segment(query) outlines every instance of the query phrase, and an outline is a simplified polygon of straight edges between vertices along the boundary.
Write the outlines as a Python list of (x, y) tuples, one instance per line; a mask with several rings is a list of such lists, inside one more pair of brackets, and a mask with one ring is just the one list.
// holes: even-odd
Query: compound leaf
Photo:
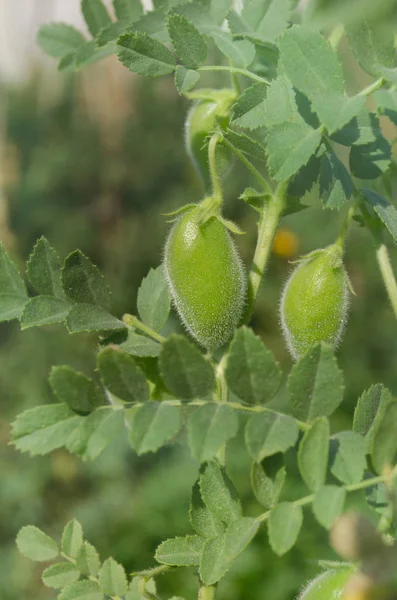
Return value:
[(56, 542), (35, 526), (24, 526), (19, 532), (16, 539), (16, 543), (19, 551), (22, 555), (34, 561), (48, 561), (57, 557), (59, 553), (59, 549)]
[(268, 532), (270, 545), (275, 553), (279, 556), (281, 556), (290, 550), (295, 543), (299, 534), (303, 521), (303, 515), (302, 508), (290, 502), (282, 502), (273, 508), (269, 516), (268, 523)]
[(132, 447), (139, 455), (149, 452), (155, 452), (176, 436), (180, 429), (181, 425), (181, 416), (179, 407), (169, 405), (159, 402), (148, 402), (132, 412), (130, 422), (130, 431), (129, 440)]
[(126, 402), (146, 402), (149, 398), (149, 387), (146, 379), (142, 371), (132, 356), (116, 347), (112, 347), (102, 350), (98, 355), (97, 360), (102, 379), (104, 384), (111, 394)]
[(170, 310), (171, 299), (166, 279), (165, 278), (163, 265), (155, 269), (151, 269), (146, 277), (144, 278), (138, 291), (137, 302), (138, 311), (141, 319), (147, 326), (157, 331), (161, 330), (168, 318)]
[(317, 491), (325, 482), (328, 461), (329, 447), (329, 436), (330, 432), (329, 421), (324, 417), (320, 417), (314, 421), (310, 429), (306, 431), (299, 445), (298, 458), (298, 463), (300, 472), (304, 481), (311, 491)]
[(166, 46), (146, 33), (137, 31), (134, 33), (126, 33), (120, 36), (117, 42), (118, 50), (118, 58), (128, 69), (139, 74), (153, 77), (165, 75), (173, 72), (176, 67), (176, 62), (173, 55)]
[(245, 431), (245, 440), (247, 448), (251, 456), (256, 462), (260, 462), (265, 458), (281, 452), (282, 453), (286, 452), (289, 448), (294, 446), (298, 438), (299, 431), (296, 421), (290, 416), (272, 412), (265, 412), (252, 415), (247, 423)]

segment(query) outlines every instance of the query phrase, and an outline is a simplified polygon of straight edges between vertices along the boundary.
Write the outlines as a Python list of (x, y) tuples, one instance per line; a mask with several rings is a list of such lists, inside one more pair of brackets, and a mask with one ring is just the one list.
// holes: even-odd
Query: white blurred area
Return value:
[[(80, 11), (80, 0), (0, 0), (0, 82), (6, 83), (11, 82), (21, 82), (27, 79), (32, 70), (38, 63), (51, 69), (56, 69), (56, 61), (46, 57), (36, 44), (36, 36), (38, 29), (41, 24), (53, 21), (60, 21), (72, 24), (87, 33), (86, 27)], [(113, 17), (112, 0), (103, 0), (112, 16)], [(146, 9), (151, 9), (151, 0), (142, 0)]]

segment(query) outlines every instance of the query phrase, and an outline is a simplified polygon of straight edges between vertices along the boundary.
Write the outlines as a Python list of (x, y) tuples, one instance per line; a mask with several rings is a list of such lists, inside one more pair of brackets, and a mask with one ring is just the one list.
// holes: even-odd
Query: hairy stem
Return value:
[(272, 194), (273, 193), (272, 189), (267, 181), (250, 161), (246, 157), (242, 152), (241, 152), (232, 144), (224, 137), (223, 142), (236, 156), (253, 175), (266, 193)]
[(213, 190), (213, 196), (219, 203), (222, 202), (223, 196), (221, 181), (217, 170), (216, 159), (216, 148), (218, 143), (222, 138), (221, 133), (216, 133), (212, 135), (209, 144), (208, 152), (210, 172)]
[(330, 44), (332, 48), (336, 50), (339, 45), (344, 34), (344, 25), (342, 24), (338, 24), (332, 31), (328, 39), (329, 43)]
[(356, 95), (359, 96), (368, 96), (370, 95), (382, 87), (385, 83), (384, 77), (380, 77), (380, 78), (362, 90)]
[(280, 183), (272, 197), (263, 212), (258, 225), (258, 238), (252, 266), (249, 277), (248, 298), (248, 310), (246, 316), (246, 320), (248, 321), (252, 313), (254, 303), (259, 290), (260, 284), (268, 262), (272, 248), (275, 235), (279, 224), (280, 218), (285, 206), (285, 198), (288, 186), (288, 181)]
[[(259, 413), (263, 412), (267, 412), (272, 413), (278, 415), (283, 415), (285, 414), (275, 410), (261, 405), (246, 405), (236, 402), (228, 402), (228, 406), (236, 410), (240, 410), (244, 412)], [(162, 403), (167, 404), (171, 406), (185, 406), (188, 404), (179, 400), (163, 400)], [(190, 402), (189, 401), (188, 406), (202, 406), (212, 402), (208, 400), (194, 400)], [(296, 422), (300, 430), (304, 432), (310, 429), (310, 425), (302, 421), (295, 419)], [(143, 406), (139, 403), (133, 404), (122, 403), (126, 407), (124, 408), (129, 408), (133, 406)]]
[(198, 71), (224, 71), (232, 73), (239, 74), (243, 75), (251, 79), (260, 82), (270, 86), (270, 82), (268, 80), (253, 73), (248, 70), (240, 68), (224, 65), (226, 66), (203, 66), (199, 67)]
[(155, 331), (149, 327), (145, 325), (135, 316), (126, 313), (123, 317), (123, 322), (130, 328), (135, 328), (141, 331), (153, 339), (161, 343), (165, 342), (166, 338), (162, 336)]
[(348, 229), (352, 219), (359, 204), (360, 200), (358, 198), (350, 208), (342, 225), (340, 234), (336, 242), (340, 247), (343, 250), (344, 245)]
[[(365, 479), (357, 483), (344, 486), (345, 492), (351, 492), (356, 491), (377, 485), (381, 483), (389, 482), (393, 480), (397, 477), (397, 465), (391, 471), (389, 470), (385, 472), (385, 474)], [(311, 494), (295, 501), (292, 503), (296, 506), (304, 506), (312, 503), (315, 497), (315, 494)], [(257, 517), (257, 521), (261, 523), (267, 521), (270, 515), (271, 510), (269, 510)]]
[(204, 586), (201, 586), (199, 590), (198, 600), (214, 600), (215, 598), (215, 594), (216, 588), (213, 586), (208, 587)]
[(397, 319), (397, 284), (386, 245), (378, 241), (376, 251), (376, 255), (381, 274), (383, 279), (391, 304), (396, 317)]

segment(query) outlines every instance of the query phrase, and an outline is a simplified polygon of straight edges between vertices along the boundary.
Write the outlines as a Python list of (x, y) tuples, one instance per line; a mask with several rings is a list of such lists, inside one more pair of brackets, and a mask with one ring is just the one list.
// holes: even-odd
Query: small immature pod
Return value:
[(281, 301), (280, 312), (282, 328), (289, 350), (296, 360), (312, 346), (322, 341), (329, 343), (332, 347), (336, 347), (342, 335), (347, 316), (349, 296), (349, 280), (342, 261), (342, 251), (339, 245), (333, 244), (323, 249), (317, 250), (304, 257), (292, 273), (285, 286)]
[(224, 344), (231, 337), (241, 318), (245, 301), (246, 281), (244, 268), (234, 243), (226, 227), (217, 217), (213, 216), (203, 223), (199, 225), (198, 208), (193, 208), (180, 217), (172, 227), (165, 246), (164, 261), (165, 272), (174, 304), (185, 326), (201, 345), (212, 351)]
[[(230, 90), (218, 90), (218, 98), (200, 100), (193, 105), (188, 114), (185, 124), (185, 143), (187, 152), (197, 171), (203, 182), (205, 189), (209, 190), (211, 186), (211, 182), (208, 158), (208, 137), (211, 131), (215, 130), (220, 124), (224, 129), (229, 121), (229, 111), (230, 105), (233, 99)], [(220, 146), (217, 150), (217, 167), (220, 174), (223, 175), (228, 172), (233, 161), (233, 156), (228, 148)]]

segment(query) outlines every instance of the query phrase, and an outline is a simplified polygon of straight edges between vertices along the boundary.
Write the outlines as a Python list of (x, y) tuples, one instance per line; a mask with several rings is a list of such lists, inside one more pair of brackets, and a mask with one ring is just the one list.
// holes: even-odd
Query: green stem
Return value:
[[(357, 491), (383, 483), (391, 481), (397, 477), (397, 466), (395, 466), (391, 472), (387, 472), (386, 474), (377, 476), (367, 479), (365, 479), (357, 483), (344, 486), (345, 492), (350, 492)], [(304, 506), (312, 503), (315, 497), (315, 493), (294, 501), (293, 504), (296, 506)], [(271, 510), (270, 510), (258, 516), (256, 520), (261, 523), (265, 522), (270, 516)]]
[(329, 44), (330, 44), (333, 49), (336, 50), (344, 34), (344, 25), (342, 24), (338, 24), (332, 31), (328, 39)]
[(135, 328), (141, 331), (153, 339), (161, 343), (165, 342), (166, 338), (162, 336), (152, 329), (145, 325), (135, 316), (126, 313), (123, 317), (123, 322), (130, 328)]
[(392, 306), (394, 312), (397, 319), (397, 283), (390, 260), (389, 254), (387, 248), (383, 243), (379, 241), (376, 248), (376, 255), (381, 274)]
[(266, 79), (255, 74), (245, 69), (229, 66), (201, 66), (198, 70), (202, 72), (207, 71), (215, 72), (218, 71), (224, 71), (232, 73), (239, 74), (243, 75), (251, 79), (260, 82), (270, 86), (270, 82)]
[[(246, 405), (236, 402), (228, 402), (228, 406), (236, 410), (240, 410), (244, 412), (256, 413), (267, 412), (277, 415), (283, 415), (285, 414), (280, 412), (262, 405)], [(185, 406), (188, 404), (179, 400), (163, 400), (162, 403), (172, 406)], [(188, 403), (189, 406), (202, 406), (210, 403), (213, 401), (205, 400), (194, 400)], [(310, 425), (295, 418), (295, 420), (300, 430), (304, 432), (310, 429)], [(142, 403), (129, 404), (123, 403), (125, 408), (144, 406)]]
[(217, 170), (216, 159), (216, 147), (218, 143), (222, 138), (221, 133), (216, 133), (212, 135), (209, 143), (209, 147), (208, 151), (210, 172), (213, 190), (213, 196), (217, 202), (222, 203), (223, 195), (221, 181)]
[(357, 96), (368, 96), (382, 87), (385, 83), (385, 81), (383, 77), (378, 78), (376, 81), (365, 88), (358, 93)]
[(248, 321), (252, 313), (254, 303), (259, 290), (260, 284), (269, 259), (272, 248), (275, 235), (279, 224), (280, 218), (285, 206), (285, 198), (288, 187), (288, 181), (284, 181), (279, 184), (274, 195), (269, 201), (261, 216), (258, 226), (258, 238), (252, 266), (249, 277), (248, 302), (248, 310), (246, 316), (246, 320)]
[(342, 251), (343, 249), (348, 229), (351, 221), (359, 204), (360, 200), (358, 198), (350, 208), (342, 225), (340, 234), (338, 238), (335, 243), (339, 245)]
[(208, 587), (204, 586), (201, 586), (199, 590), (198, 600), (214, 600), (215, 598), (215, 594), (216, 588), (213, 586)]
[(273, 194), (273, 190), (265, 178), (261, 174), (257, 168), (247, 159), (245, 155), (241, 152), (231, 143), (225, 138), (223, 138), (223, 142), (235, 155), (253, 175), (257, 180), (263, 189), (266, 193)]

